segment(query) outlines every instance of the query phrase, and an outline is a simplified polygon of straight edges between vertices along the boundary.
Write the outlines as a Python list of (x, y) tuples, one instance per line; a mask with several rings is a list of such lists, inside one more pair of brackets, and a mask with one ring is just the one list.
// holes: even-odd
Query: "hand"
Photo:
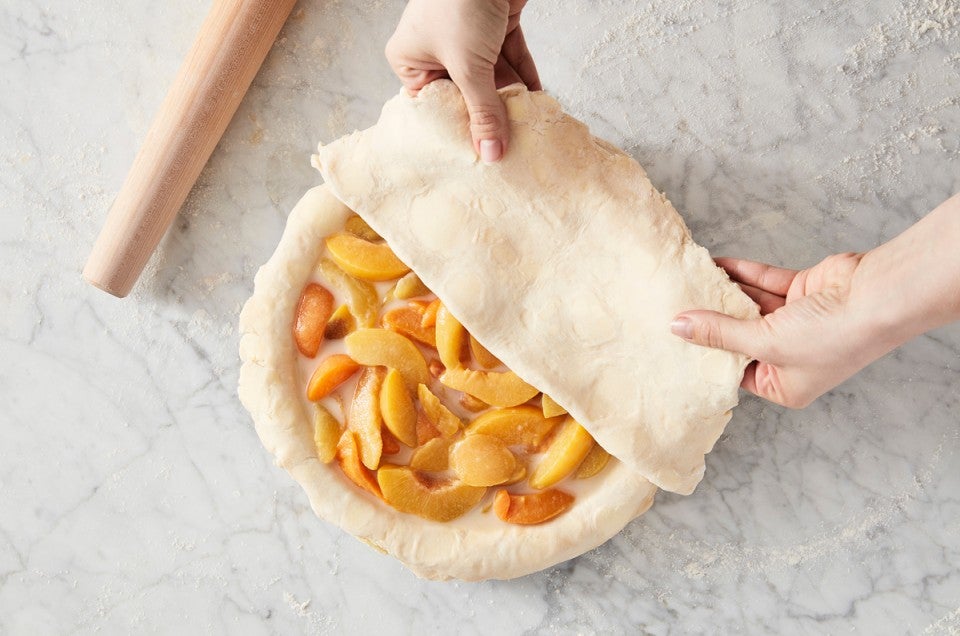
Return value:
[(483, 161), (488, 163), (498, 161), (507, 148), (509, 133), (505, 108), (495, 89), (521, 81), (531, 90), (542, 90), (538, 74), (519, 25), (520, 13), (527, 0), (410, 0), (393, 35), (386, 45), (386, 56), (391, 66), (409, 92), (414, 95), (429, 82), (445, 77), (452, 79), (462, 91), (468, 109), (474, 148)]
[(739, 259), (716, 260), (760, 307), (761, 319), (744, 321), (710, 311), (689, 311), (679, 314), (671, 325), (672, 332), (693, 343), (743, 353), (757, 360), (747, 367), (742, 383), (743, 388), (769, 400), (790, 407), (800, 408), (901, 344), (929, 330), (960, 320), (960, 194), (956, 194), (894, 239), (863, 254), (842, 254), (829, 257), (814, 267), (799, 272)]
[(863, 317), (850, 307), (851, 289), (863, 254), (842, 254), (829, 257), (814, 267), (800, 272), (745, 260), (722, 258), (716, 261), (760, 307), (761, 319), (741, 320), (711, 311), (690, 311), (679, 314), (670, 328), (674, 333), (693, 343), (743, 353), (755, 359), (746, 369), (741, 387), (761, 397), (790, 408), (802, 408), (870, 363), (869, 354), (863, 346)]

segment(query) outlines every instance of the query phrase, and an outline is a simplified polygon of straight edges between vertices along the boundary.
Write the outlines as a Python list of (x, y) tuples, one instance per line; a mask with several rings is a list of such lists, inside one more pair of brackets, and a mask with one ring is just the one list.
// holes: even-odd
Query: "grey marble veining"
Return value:
[[(399, 88), (380, 53), (403, 5), (393, 0), (301, 2), (133, 297), (119, 302), (81, 283), (79, 269), (148, 125), (207, 9), (206, 3), (0, 2), (0, 427), (0, 633), (371, 633), (375, 628), (390, 633), (958, 633), (960, 626), (960, 331), (955, 325), (912, 341), (803, 411), (787, 411), (746, 396), (708, 462), (706, 479), (690, 498), (660, 493), (653, 508), (606, 545), (564, 565), (517, 581), (474, 584), (419, 581), (401, 566), (313, 517), (299, 488), (267, 458), (237, 397), (237, 316), (258, 267), (274, 249), (289, 208), (318, 178), (307, 160), (316, 143), (373, 123), (383, 102)], [(864, 250), (892, 237), (960, 187), (960, 5), (954, 0), (771, 2), (532, 2), (523, 22), (546, 88), (599, 135), (629, 150), (682, 211), (696, 238), (714, 252), (803, 267), (834, 251)]]

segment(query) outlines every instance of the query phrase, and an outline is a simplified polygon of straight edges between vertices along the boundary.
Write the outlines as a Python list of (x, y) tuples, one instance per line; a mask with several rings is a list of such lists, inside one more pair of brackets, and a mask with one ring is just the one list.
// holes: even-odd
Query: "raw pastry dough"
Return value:
[(511, 142), (504, 160), (495, 165), (480, 164), (472, 148), (465, 105), (457, 89), (450, 81), (436, 81), (412, 98), (403, 93), (386, 103), (377, 125), (321, 147), (314, 161), (338, 198), (357, 211), (436, 294), (477, 340), (525, 380), (551, 396), (585, 426), (602, 446), (659, 487), (686, 495), (692, 492), (704, 473), (704, 460), (730, 418), (747, 357), (688, 344), (668, 332), (673, 315), (686, 309), (712, 309), (743, 318), (757, 317), (757, 308), (696, 243), (670, 202), (652, 186), (642, 168), (625, 153), (590, 135), (585, 125), (563, 113), (555, 99), (517, 85), (500, 90), (510, 119)]
[(244, 307), (240, 317), (242, 365), (239, 392), (242, 401), (253, 417), (258, 433), (269, 452), (304, 487), (316, 514), (368, 543), (397, 557), (420, 576), (439, 579), (454, 578), (469, 580), (518, 577), (574, 557), (608, 540), (651, 505), (656, 488), (625, 465), (613, 462), (600, 474), (577, 484), (577, 503), (566, 513), (540, 526), (514, 526), (478, 512), (444, 524), (397, 511), (353, 485), (336, 465), (319, 462), (313, 440), (312, 424), (300, 395), (304, 387), (297, 368), (297, 352), (291, 334), (291, 324), (302, 288), (311, 278), (323, 248), (322, 238), (341, 228), (351, 211), (321, 186), (308, 191), (291, 213), (286, 228), (274, 255), (257, 273), (254, 294)]
[[(741, 356), (696, 347), (669, 335), (667, 324), (681, 309), (714, 308), (743, 318), (757, 315), (756, 308), (691, 239), (681, 219), (632, 158), (589, 135), (585, 125), (564, 114), (552, 98), (514, 86), (501, 91), (511, 119), (512, 141), (505, 160), (494, 166), (479, 165), (471, 146), (466, 112), (457, 89), (450, 82), (433, 82), (414, 99), (401, 94), (386, 105), (378, 125), (322, 148), (316, 161), (329, 185), (309, 190), (291, 214), (276, 252), (257, 274), (254, 294), (242, 311), (240, 398), (253, 416), (263, 444), (305, 489), (318, 515), (408, 564), (419, 576), (473, 580), (521, 576), (578, 555), (606, 541), (651, 505), (656, 488), (642, 476), (668, 489), (689, 494), (703, 474), (703, 459), (729, 419), (746, 359)], [(578, 487), (576, 504), (564, 514), (540, 526), (513, 526), (479, 513), (442, 524), (399, 512), (354, 486), (335, 465), (318, 461), (310, 419), (303, 403), (291, 322), (302, 287), (311, 279), (326, 236), (340, 228), (351, 211), (341, 200), (361, 214), (487, 349), (527, 381), (551, 395), (620, 460)]]

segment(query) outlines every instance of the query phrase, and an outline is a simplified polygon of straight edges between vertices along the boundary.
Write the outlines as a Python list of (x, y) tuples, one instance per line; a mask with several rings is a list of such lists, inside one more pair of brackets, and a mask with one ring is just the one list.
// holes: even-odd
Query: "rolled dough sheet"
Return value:
[(468, 330), (506, 365), (568, 410), (607, 450), (662, 489), (689, 495), (704, 474), (704, 459), (731, 417), (747, 357), (688, 344), (670, 333), (668, 324), (679, 311), (710, 308), (745, 319), (758, 316), (757, 308), (696, 243), (671, 203), (653, 187), (640, 165), (623, 152), (591, 136), (585, 124), (564, 113), (553, 97), (516, 85), (500, 90), (510, 119), (511, 139), (505, 158), (495, 166), (479, 163), (472, 146), (466, 109), (458, 89), (450, 81), (436, 81), (412, 97), (402, 93), (385, 104), (378, 124), (320, 147), (314, 162), (337, 197), (360, 214), (441, 299)]

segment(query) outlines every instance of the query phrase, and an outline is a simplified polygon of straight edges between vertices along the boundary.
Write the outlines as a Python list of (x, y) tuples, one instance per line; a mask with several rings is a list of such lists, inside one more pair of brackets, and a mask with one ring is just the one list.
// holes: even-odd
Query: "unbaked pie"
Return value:
[(688, 494), (703, 475), (703, 460), (730, 417), (746, 358), (695, 346), (669, 335), (669, 319), (683, 309), (710, 308), (748, 318), (758, 310), (692, 240), (679, 216), (631, 158), (593, 137), (548, 96), (516, 86), (501, 90), (511, 121), (511, 145), (502, 163), (484, 167), (473, 154), (463, 101), (452, 82), (430, 84), (415, 98), (402, 94), (387, 103), (377, 126), (322, 147), (315, 161), (328, 184), (310, 190), (295, 208), (275, 254), (257, 275), (255, 292), (241, 315), (241, 398), (253, 416), (263, 443), (305, 489), (317, 514), (399, 559), (423, 577), (471, 579), (515, 577), (564, 561), (602, 543), (650, 506), (657, 486)]

